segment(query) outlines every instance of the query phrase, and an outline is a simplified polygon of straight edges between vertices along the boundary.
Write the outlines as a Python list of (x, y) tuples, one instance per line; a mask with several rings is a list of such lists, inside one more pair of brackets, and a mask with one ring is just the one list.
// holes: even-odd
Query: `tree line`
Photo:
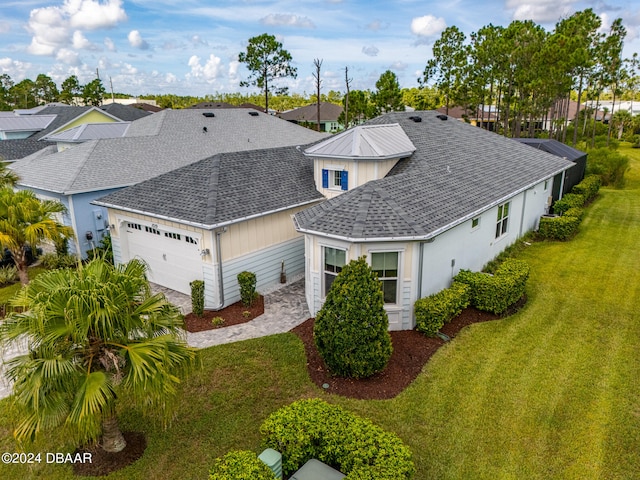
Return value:
[(28, 109), (40, 105), (56, 102), (64, 103), (70, 105), (78, 105), (78, 99), (82, 99), (83, 105), (101, 106), (106, 90), (98, 77), (83, 86), (75, 75), (71, 75), (62, 82), (59, 88), (51, 78), (44, 74), (39, 74), (35, 81), (28, 78), (17, 83), (7, 74), (1, 74), (0, 79), (0, 110), (5, 111), (16, 109)]

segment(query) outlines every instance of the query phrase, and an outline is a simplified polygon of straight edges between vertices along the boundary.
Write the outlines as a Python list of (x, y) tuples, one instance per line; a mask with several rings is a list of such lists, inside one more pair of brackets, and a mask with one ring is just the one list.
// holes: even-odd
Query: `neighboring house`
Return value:
[(0, 141), (0, 161), (11, 162), (21, 159), (55, 144), (44, 139), (48, 135), (56, 134), (83, 124), (95, 123), (119, 122), (123, 120), (96, 107), (80, 107), (55, 104), (27, 110), (16, 110), (13, 116), (0, 115)]
[[(318, 121), (318, 117), (317, 104), (313, 104), (283, 112), (277, 115), (282, 119), (314, 129), (316, 128)], [(343, 111), (342, 106), (327, 102), (320, 102), (320, 131), (325, 132), (330, 132), (334, 133), (344, 127), (337, 121)]]
[[(334, 278), (349, 261), (364, 255), (382, 280), (386, 309), (392, 331), (414, 328), (413, 304), (417, 299), (447, 288), (460, 269), (478, 270), (523, 234), (537, 227), (540, 216), (546, 212), (555, 177), (573, 166), (571, 162), (461, 122), (448, 120), (447, 116), (433, 112), (391, 113), (368, 122), (367, 126), (398, 124), (416, 149), (413, 153), (397, 161), (385, 177), (389, 165), (379, 168), (379, 179), (368, 181), (369, 176), (349, 183), (347, 191), (316, 206), (311, 207), (293, 216), (296, 230), (305, 235), (306, 297), (312, 316), (317, 313)], [(359, 177), (361, 171), (388, 162), (388, 152), (377, 160), (375, 155), (356, 150), (331, 148), (353, 132), (348, 131), (304, 151), (313, 160), (317, 170), (346, 171), (349, 178)], [(406, 152), (405, 139), (400, 142), (396, 129), (380, 129), (378, 143), (399, 154)]]
[(15, 162), (11, 167), (19, 176), (18, 188), (27, 188), (34, 191), (40, 198), (54, 199), (63, 203), (68, 211), (61, 220), (75, 230), (76, 238), (70, 248), (72, 253), (80, 252), (83, 256), (108, 233), (107, 210), (90, 203), (97, 198), (222, 152), (234, 152), (273, 147), (308, 144), (326, 136), (250, 109), (206, 110), (186, 110), (165, 110), (131, 122), (123, 138), (90, 140), (60, 152), (52, 153), (55, 146)]
[(118, 138), (124, 136), (131, 122), (97, 123), (85, 124), (42, 137), (42, 141), (55, 142), (57, 147), (57, 151), (62, 151), (78, 144), (91, 140), (110, 138)]
[(93, 203), (108, 208), (115, 256), (121, 263), (138, 256), (151, 266), (150, 278), (156, 283), (187, 293), (191, 280), (205, 280), (206, 308), (221, 308), (240, 298), (235, 276), (242, 270), (256, 271), (259, 288), (278, 281), (282, 260), (288, 275), (305, 272), (306, 298), (312, 314), (316, 315), (335, 276), (348, 261), (365, 255), (382, 280), (390, 326), (394, 330), (414, 328), (413, 305), (416, 299), (444, 289), (461, 268), (477, 270), (527, 231), (535, 228), (541, 215), (546, 213), (555, 178), (574, 163), (433, 112), (388, 113), (363, 125), (302, 148), (280, 148), (217, 155), (102, 198)]
[(553, 201), (557, 200), (564, 194), (571, 192), (572, 188), (579, 183), (585, 176), (587, 160), (587, 153), (581, 151), (553, 139), (542, 139), (520, 138), (515, 140), (529, 146), (571, 161), (574, 165), (569, 169), (564, 172), (563, 178), (557, 178), (554, 182), (554, 189), (552, 193)]
[(111, 103), (98, 107), (103, 111), (123, 121), (131, 122), (147, 116), (162, 109), (149, 105), (150, 109), (148, 110), (138, 107), (139, 103), (130, 103), (126, 104), (116, 103)]

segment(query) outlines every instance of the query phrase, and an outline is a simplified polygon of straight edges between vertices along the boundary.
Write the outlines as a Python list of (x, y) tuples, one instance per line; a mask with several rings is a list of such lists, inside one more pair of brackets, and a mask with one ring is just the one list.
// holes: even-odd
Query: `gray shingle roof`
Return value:
[[(313, 104), (287, 111), (279, 114), (280, 118), (290, 121), (301, 122), (317, 122), (317, 104)], [(343, 107), (329, 102), (320, 102), (320, 121), (337, 121), (338, 118), (343, 111)]]
[(262, 113), (252, 116), (247, 109), (227, 109), (215, 110), (215, 117), (205, 117), (202, 110), (165, 110), (132, 122), (124, 138), (92, 140), (48, 157), (26, 158), (13, 164), (12, 168), (21, 178), (20, 185), (68, 194), (78, 192), (95, 191), (132, 185), (219, 153), (251, 150), (263, 148), (306, 144), (324, 138), (327, 134), (321, 134)]
[(95, 203), (195, 224), (210, 228), (236, 220), (315, 201), (323, 198), (314, 185), (312, 160), (304, 157), (297, 147), (281, 147), (279, 148), (219, 154), (121, 190), (99, 199)]
[[(421, 112), (403, 113), (388, 113), (373, 120), (369, 124), (399, 123), (417, 149), (410, 157), (400, 161), (385, 178), (364, 185), (297, 214), (294, 219), (299, 230), (355, 240), (368, 240), (394, 238), (429, 238), (505, 200), (516, 193), (523, 190), (572, 166), (571, 162), (476, 127), (454, 120), (439, 120), (437, 112)], [(414, 115), (422, 118), (421, 123), (410, 120)]]
[(152, 114), (151, 112), (129, 105), (124, 105), (116, 103), (113, 103), (101, 106), (100, 109), (124, 121), (134, 121)]

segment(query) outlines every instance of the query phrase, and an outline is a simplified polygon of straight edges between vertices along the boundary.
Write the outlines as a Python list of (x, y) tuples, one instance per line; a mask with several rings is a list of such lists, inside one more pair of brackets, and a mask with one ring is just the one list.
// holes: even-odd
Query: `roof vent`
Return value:
[(259, 116), (259, 113), (255, 111), (248, 111), (249, 115), (256, 117)]
[(448, 116), (443, 114), (439, 114), (441, 115), (437, 115), (436, 119), (437, 118), (441, 120), (444, 121), (448, 120)]
[(422, 118), (419, 116), (410, 116), (409, 119), (417, 123), (418, 123), (422, 122)]
[(204, 112), (203, 115), (204, 117), (211, 118), (215, 117), (215, 114), (212, 112)]

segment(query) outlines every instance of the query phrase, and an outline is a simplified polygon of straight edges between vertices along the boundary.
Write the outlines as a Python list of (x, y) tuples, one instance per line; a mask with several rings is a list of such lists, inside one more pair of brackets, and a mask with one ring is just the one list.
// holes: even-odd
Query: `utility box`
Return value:
[(269, 467), (276, 477), (280, 480), (282, 480), (283, 476), (282, 469), (282, 455), (277, 451), (271, 448), (267, 448), (257, 457)]

